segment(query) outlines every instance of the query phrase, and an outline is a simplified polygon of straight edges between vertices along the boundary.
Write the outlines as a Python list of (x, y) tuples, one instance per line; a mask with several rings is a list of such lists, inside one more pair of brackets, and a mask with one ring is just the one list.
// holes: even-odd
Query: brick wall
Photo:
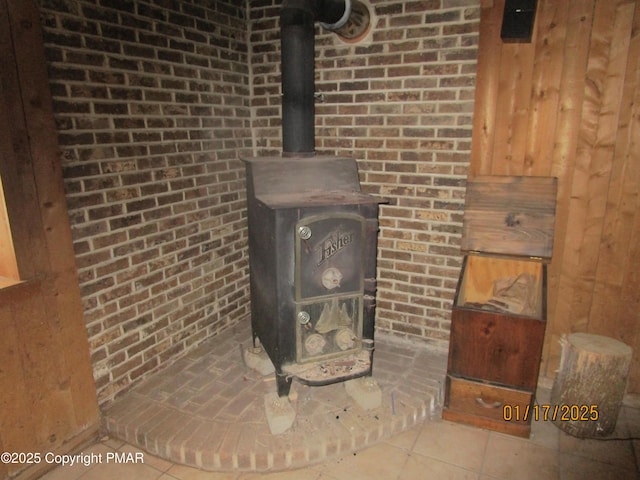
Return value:
[[(68, 202), (99, 400), (106, 405), (129, 386), (218, 332), (248, 319), (249, 308), (244, 185), (240, 155), (279, 153), (281, 149), (280, 112), (279, 0), (40, 0)], [(318, 27), (316, 42), (316, 90), (323, 94), (317, 105), (316, 149), (320, 152), (354, 156), (358, 160), (365, 191), (389, 198), (381, 213), (377, 329), (445, 345), (449, 329), (450, 306), (460, 266), (459, 235), (470, 145), (480, 0), (369, 0), (375, 23), (367, 39), (350, 45)]]
[[(378, 262), (379, 268), (376, 328), (400, 335), (415, 337), (444, 346), (449, 334), (451, 305), (461, 263), (459, 248), (465, 182), (469, 162), (480, 6), (478, 0), (368, 0), (374, 23), (369, 35), (359, 43), (347, 44), (333, 34), (316, 27), (316, 91), (323, 95), (316, 105), (316, 148), (318, 152), (354, 156), (358, 161), (365, 191), (387, 197), (391, 203), (382, 207)], [(280, 123), (279, 46), (278, 20), (280, 0), (251, 1), (251, 61), (253, 72), (253, 104), (257, 118), (254, 127), (257, 147), (262, 155), (281, 151)]]
[(244, 171), (238, 155), (251, 153), (248, 56), (245, 2), (182, 0), (39, 0), (64, 168), (65, 184), (99, 401), (106, 404), (131, 384), (209, 337), (247, 317), (249, 312), (244, 187)]

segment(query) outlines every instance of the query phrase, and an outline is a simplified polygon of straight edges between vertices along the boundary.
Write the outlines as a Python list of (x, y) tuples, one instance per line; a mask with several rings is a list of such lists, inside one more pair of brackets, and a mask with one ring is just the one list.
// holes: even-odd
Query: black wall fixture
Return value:
[(531, 41), (536, 12), (537, 0), (506, 0), (501, 31), (501, 39), (505, 42), (516, 42), (527, 43)]

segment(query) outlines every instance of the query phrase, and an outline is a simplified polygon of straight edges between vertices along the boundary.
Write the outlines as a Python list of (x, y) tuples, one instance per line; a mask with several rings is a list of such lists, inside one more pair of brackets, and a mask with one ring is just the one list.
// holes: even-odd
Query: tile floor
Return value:
[[(106, 439), (82, 451), (102, 454), (103, 462), (87, 466), (59, 467), (43, 476), (43, 480), (101, 480), (106, 479), (129, 480), (289, 480), (408, 480), (413, 479), (428, 480), (457, 479), (490, 480), (616, 480), (639, 479), (640, 440), (581, 440), (567, 435), (549, 422), (534, 422), (531, 438), (527, 440), (436, 419), (433, 419), (369, 448), (309, 468), (269, 473), (211, 473), (172, 463), (139, 451), (135, 447), (113, 439)], [(622, 407), (614, 437), (640, 437), (640, 409)], [(106, 463), (107, 452), (131, 453), (130, 459), (142, 459), (144, 463)], [(549, 391), (541, 390), (537, 396), (541, 403), (548, 401)]]

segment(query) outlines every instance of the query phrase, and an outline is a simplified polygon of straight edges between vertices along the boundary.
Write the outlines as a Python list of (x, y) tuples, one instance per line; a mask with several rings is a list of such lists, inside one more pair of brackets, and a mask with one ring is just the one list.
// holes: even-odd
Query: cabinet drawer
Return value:
[(477, 417), (483, 417), (499, 422), (518, 423), (525, 424), (529, 423), (530, 418), (525, 419), (525, 410), (527, 414), (534, 397), (531, 392), (524, 391), (474, 382), (450, 376), (448, 378), (447, 407), (451, 410), (462, 412)]

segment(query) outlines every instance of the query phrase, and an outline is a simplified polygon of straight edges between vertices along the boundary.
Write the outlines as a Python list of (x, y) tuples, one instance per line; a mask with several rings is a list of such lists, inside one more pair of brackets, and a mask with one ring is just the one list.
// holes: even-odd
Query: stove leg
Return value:
[(288, 397), (290, 390), (292, 382), (292, 377), (288, 376), (285, 374), (276, 372), (276, 379), (278, 395), (280, 397)]

